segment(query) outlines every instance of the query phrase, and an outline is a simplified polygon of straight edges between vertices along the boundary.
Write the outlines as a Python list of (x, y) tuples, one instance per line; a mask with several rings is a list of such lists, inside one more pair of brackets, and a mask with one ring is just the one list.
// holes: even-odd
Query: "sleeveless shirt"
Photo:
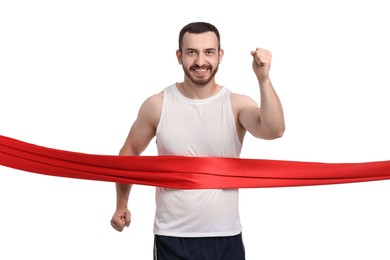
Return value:
[[(242, 145), (238, 138), (230, 96), (231, 92), (224, 86), (216, 95), (203, 99), (190, 99), (181, 94), (175, 84), (164, 89), (164, 97), (160, 119), (156, 132), (157, 151), (159, 155), (203, 156), (222, 157), (239, 157)], [(187, 190), (163, 188), (157, 187), (156, 192), (156, 211), (154, 225), (154, 233), (158, 235), (181, 237), (196, 237), (231, 236), (239, 234), (242, 230), (238, 208), (238, 189), (209, 189)]]

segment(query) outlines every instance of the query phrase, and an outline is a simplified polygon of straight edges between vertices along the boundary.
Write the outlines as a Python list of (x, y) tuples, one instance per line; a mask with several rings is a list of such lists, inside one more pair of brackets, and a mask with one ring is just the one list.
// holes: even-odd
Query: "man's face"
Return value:
[(182, 46), (182, 51), (177, 51), (177, 57), (179, 62), (182, 66), (185, 74), (192, 82), (198, 85), (206, 85), (213, 79), (218, 70), (218, 67), (223, 55), (223, 50), (218, 51), (218, 39), (214, 32), (208, 32), (199, 34), (187, 33), (184, 34)]

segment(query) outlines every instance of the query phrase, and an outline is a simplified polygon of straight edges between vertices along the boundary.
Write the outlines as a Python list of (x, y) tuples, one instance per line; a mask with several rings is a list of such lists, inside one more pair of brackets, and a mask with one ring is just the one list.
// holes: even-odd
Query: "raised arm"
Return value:
[(251, 53), (253, 57), (253, 62), (252, 66), (258, 81), (260, 92), (260, 108), (254, 100), (246, 96), (234, 95), (233, 105), (235, 105), (238, 116), (238, 122), (242, 127), (245, 130), (249, 131), (255, 137), (269, 140), (281, 137), (283, 134), (285, 129), (284, 116), (282, 106), (278, 96), (273, 87), (269, 75), (272, 56), (270, 52), (264, 49), (257, 48), (256, 51), (252, 51)]
[[(122, 156), (138, 156), (144, 151), (152, 139), (155, 135), (161, 111), (163, 96), (162, 92), (149, 98), (142, 104), (137, 117), (130, 130), (127, 138), (119, 154)], [(116, 183), (116, 195), (117, 199), (116, 206), (116, 210), (111, 220), (112, 227), (118, 231), (122, 231), (124, 228), (129, 226), (131, 221), (131, 215), (128, 206), (128, 200), (132, 185), (119, 183)]]

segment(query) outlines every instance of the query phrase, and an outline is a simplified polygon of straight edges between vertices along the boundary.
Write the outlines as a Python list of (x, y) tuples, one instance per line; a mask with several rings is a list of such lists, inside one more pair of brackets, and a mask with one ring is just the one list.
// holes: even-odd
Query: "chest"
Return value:
[(230, 156), (236, 151), (237, 141), (237, 135), (234, 118), (230, 102), (223, 102), (223, 99), (218, 102), (214, 102), (206, 104), (190, 104), (174, 101), (164, 105), (157, 133), (157, 145), (160, 154), (170, 154), (194, 156)]

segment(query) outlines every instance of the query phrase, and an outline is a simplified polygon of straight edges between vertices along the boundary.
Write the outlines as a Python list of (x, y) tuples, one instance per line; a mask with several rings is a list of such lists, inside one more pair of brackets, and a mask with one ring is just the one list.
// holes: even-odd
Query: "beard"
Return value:
[[(207, 85), (215, 76), (218, 70), (218, 64), (214, 69), (211, 65), (207, 65), (201, 66), (193, 65), (188, 69), (183, 66), (183, 69), (185, 74), (190, 80), (192, 82), (198, 85), (203, 86)], [(195, 69), (207, 69), (211, 71), (211, 72), (209, 76), (210, 77), (198, 79), (200, 78), (195, 78), (191, 75), (191, 71)]]

